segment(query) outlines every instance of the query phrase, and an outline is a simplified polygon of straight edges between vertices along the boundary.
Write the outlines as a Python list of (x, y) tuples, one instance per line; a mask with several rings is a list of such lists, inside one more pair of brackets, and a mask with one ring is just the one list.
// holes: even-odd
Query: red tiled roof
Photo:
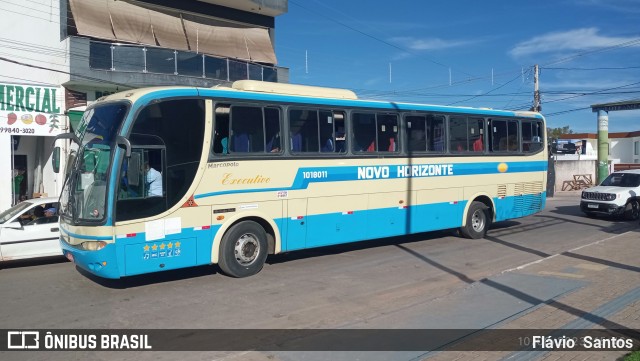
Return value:
[[(570, 134), (564, 134), (560, 135), (559, 139), (597, 139), (597, 134), (593, 133), (572, 133)], [(619, 132), (609, 133), (608, 136), (610, 138), (625, 138), (640, 137), (640, 131), (634, 131), (632, 132)]]

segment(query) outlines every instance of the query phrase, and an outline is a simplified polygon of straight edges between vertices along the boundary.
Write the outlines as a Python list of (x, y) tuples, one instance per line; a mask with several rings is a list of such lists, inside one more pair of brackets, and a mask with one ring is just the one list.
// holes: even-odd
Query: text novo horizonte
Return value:
[(453, 164), (428, 164), (424, 165), (411, 165), (389, 166), (370, 166), (358, 167), (358, 179), (372, 179), (391, 178), (391, 170), (394, 166), (396, 169), (396, 178), (420, 177), (441, 176), (450, 176), (454, 174), (453, 169)]

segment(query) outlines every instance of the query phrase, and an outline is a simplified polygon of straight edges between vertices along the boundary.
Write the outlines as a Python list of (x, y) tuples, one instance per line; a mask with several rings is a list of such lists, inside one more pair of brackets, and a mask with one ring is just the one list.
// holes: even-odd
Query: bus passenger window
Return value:
[(210, 151), (209, 161), (213, 160), (215, 154), (229, 154), (228, 144), (229, 146), (229, 121), (230, 105), (226, 104), (218, 105), (215, 110), (215, 125), (211, 153)]
[(519, 152), (518, 129), (518, 125), (516, 120), (499, 120), (491, 119), (489, 125), (489, 134), (491, 149), (492, 152)]
[(450, 145), (450, 152), (473, 152), (478, 153), (484, 151), (484, 119), (479, 118), (451, 117), (449, 123)]
[(410, 129), (409, 135), (410, 133), (409, 150), (412, 151), (425, 151), (427, 146), (425, 130), (421, 129)]
[(397, 143), (398, 125), (397, 114), (381, 114), (376, 114), (376, 118), (378, 134), (378, 151), (391, 152), (397, 152)]
[(355, 113), (352, 115), (353, 125), (353, 135), (354, 137), (353, 152), (372, 152), (376, 151), (376, 117), (374, 113)]
[(302, 151), (302, 135), (299, 133), (295, 133), (291, 138), (291, 150), (294, 152), (298, 152)]
[(280, 109), (275, 107), (260, 107), (232, 106), (228, 104), (221, 104), (216, 107), (215, 114), (215, 126), (209, 161), (215, 160), (215, 155), (234, 153), (280, 153), (282, 148), (281, 141)]
[(346, 137), (344, 129), (344, 122), (342, 122), (342, 126), (337, 127), (336, 134), (336, 152), (342, 153), (346, 151)]
[(522, 126), (522, 140), (523, 152), (533, 153), (541, 150), (543, 146), (542, 140), (543, 134), (543, 129), (542, 122), (537, 120), (531, 121), (526, 120), (521, 122)]
[(405, 121), (408, 139), (408, 150), (410, 153), (415, 152), (423, 152), (427, 150), (427, 134), (425, 130), (426, 124), (426, 117), (421, 115), (419, 116), (405, 116)]
[(289, 117), (291, 133), (291, 150), (294, 152), (319, 152), (319, 135), (318, 110), (312, 109), (291, 109), (289, 113)]
[(473, 142), (471, 147), (473, 152), (482, 152), (484, 149), (484, 119), (469, 119), (469, 140)]
[(280, 113), (278, 108), (268, 108), (264, 108), (265, 137), (266, 142), (265, 152), (270, 153), (280, 153), (282, 150), (281, 138), (280, 121)]
[(405, 127), (407, 131), (407, 138), (408, 150), (410, 153), (415, 152), (444, 152), (444, 123), (445, 119), (442, 115), (427, 114), (421, 115), (409, 115), (404, 117)]
[(450, 149), (448, 149), (452, 152), (461, 152), (468, 151), (467, 134), (467, 119), (463, 117), (451, 117), (449, 121), (449, 125)]
[(264, 152), (265, 143), (264, 142), (265, 137), (263, 117), (263, 109), (260, 107), (236, 106), (232, 106), (230, 119), (231, 127), (229, 149), (230, 153)]

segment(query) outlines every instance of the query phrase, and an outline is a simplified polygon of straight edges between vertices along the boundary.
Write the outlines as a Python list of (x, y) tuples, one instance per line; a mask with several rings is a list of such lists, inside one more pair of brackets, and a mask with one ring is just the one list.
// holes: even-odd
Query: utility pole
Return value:
[(537, 63), (534, 67), (534, 96), (533, 107), (530, 109), (533, 111), (540, 112), (541, 110), (540, 98), (539, 87), (539, 67)]

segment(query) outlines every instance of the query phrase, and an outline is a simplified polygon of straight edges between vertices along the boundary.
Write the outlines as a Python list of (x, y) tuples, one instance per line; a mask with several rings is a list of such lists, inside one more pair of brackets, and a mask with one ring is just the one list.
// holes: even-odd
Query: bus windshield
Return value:
[(123, 121), (128, 108), (127, 103), (122, 102), (100, 105), (85, 111), (80, 127), (77, 132), (78, 137), (81, 141), (81, 145), (75, 155), (75, 162), (71, 170), (61, 197), (61, 213), (67, 216), (74, 215), (74, 221), (102, 221), (105, 216), (106, 195), (107, 191), (109, 165), (115, 145), (115, 139), (118, 131)]

